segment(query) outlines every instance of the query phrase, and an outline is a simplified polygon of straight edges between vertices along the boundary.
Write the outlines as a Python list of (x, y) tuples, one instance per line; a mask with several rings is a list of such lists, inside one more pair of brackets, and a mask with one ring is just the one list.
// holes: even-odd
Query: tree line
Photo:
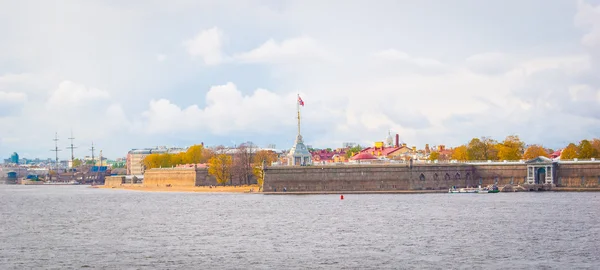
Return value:
[(151, 154), (145, 157), (143, 163), (146, 169), (165, 167), (173, 167), (178, 165), (204, 163), (208, 166), (208, 173), (216, 178), (218, 184), (228, 184), (232, 185), (234, 181), (241, 184), (250, 184), (254, 176), (261, 188), (264, 177), (262, 168), (263, 164), (269, 165), (278, 159), (277, 153), (271, 151), (259, 150), (252, 142), (247, 142), (239, 145), (234, 150), (219, 146), (211, 148), (205, 148), (201, 145), (194, 145), (188, 148), (186, 152), (174, 153)]
[[(474, 138), (466, 144), (455, 147), (450, 155), (444, 155), (435, 151), (430, 154), (430, 160), (440, 160), (449, 159), (462, 161), (483, 160), (511, 160), (532, 159), (540, 156), (549, 157), (555, 151), (538, 144), (527, 145), (516, 135), (509, 135), (503, 141), (499, 142), (488, 137)], [(561, 159), (567, 160), (577, 158), (581, 159), (600, 158), (600, 139), (596, 138), (590, 141), (585, 139), (579, 142), (579, 144), (571, 143), (561, 151)]]

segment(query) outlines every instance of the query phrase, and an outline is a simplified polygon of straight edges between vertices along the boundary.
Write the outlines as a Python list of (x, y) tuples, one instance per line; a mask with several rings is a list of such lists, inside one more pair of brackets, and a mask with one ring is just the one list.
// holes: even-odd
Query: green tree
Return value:
[(350, 158), (355, 155), (359, 153), (359, 152), (364, 149), (359, 145), (358, 145), (351, 148), (346, 151), (346, 158)]
[(539, 145), (530, 145), (525, 151), (523, 158), (524, 159), (528, 160), (536, 158), (540, 156), (549, 157), (549, 155), (547, 151), (543, 146)]
[(428, 159), (431, 161), (438, 160), (439, 160), (440, 156), (440, 153), (436, 151), (432, 152), (431, 152)]
[(463, 145), (460, 146), (455, 148), (452, 153), (451, 159), (455, 160), (464, 161), (468, 160), (468, 151), (467, 146)]
[(578, 150), (577, 146), (573, 143), (570, 143), (561, 153), (560, 159), (567, 160), (577, 158), (578, 154), (577, 152)]
[(80, 159), (74, 159), (73, 162), (72, 167), (75, 168), (81, 166), (83, 163), (84, 162)]
[(503, 142), (496, 145), (497, 151), (497, 155), (499, 160), (519, 160), (522, 158), (524, 147), (524, 142), (521, 141), (517, 135), (511, 135), (506, 137), (506, 138)]
[(216, 178), (217, 183), (224, 185), (229, 181), (231, 177), (232, 157), (226, 154), (220, 154), (211, 158), (208, 162), (208, 173)]
[(587, 159), (592, 158), (597, 156), (597, 151), (588, 140), (582, 140), (579, 145), (578, 148), (578, 158), (585, 159)]

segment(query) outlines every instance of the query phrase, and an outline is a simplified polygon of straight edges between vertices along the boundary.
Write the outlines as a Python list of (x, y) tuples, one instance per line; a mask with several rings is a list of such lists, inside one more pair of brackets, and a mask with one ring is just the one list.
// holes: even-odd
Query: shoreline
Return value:
[(305, 192), (299, 191), (275, 192), (261, 192), (261, 194), (270, 195), (330, 195), (335, 194), (339, 195), (350, 194), (435, 194), (448, 193), (448, 190), (391, 190), (389, 191), (303, 191)]
[(129, 190), (135, 191), (154, 192), (188, 192), (211, 193), (247, 193), (252, 194), (261, 192), (257, 192), (259, 186), (255, 185), (233, 186), (216, 186), (212, 187), (206, 186), (175, 186), (167, 187), (165, 186), (153, 187), (138, 185), (132, 185), (110, 186), (101, 185), (93, 187), (94, 188), (110, 189)]
[[(437, 194), (448, 193), (448, 190), (398, 190), (376, 191), (303, 191), (271, 192), (258, 192), (258, 185), (230, 186), (216, 186), (212, 187), (206, 186), (174, 186), (168, 187), (164, 186), (154, 187), (147, 186), (126, 184), (127, 185), (115, 186), (106, 186), (102, 185), (98, 186), (90, 186), (89, 188), (113, 189), (139, 191), (146, 192), (184, 192), (207, 193), (242, 193), (253, 194), (276, 195), (330, 195), (334, 194), (338, 195), (347, 194)], [(532, 191), (535, 192), (600, 192), (600, 188), (575, 188), (561, 187), (546, 191)], [(513, 192), (507, 191), (502, 193), (515, 193)], [(531, 192), (529, 191), (517, 191), (520, 192)]]

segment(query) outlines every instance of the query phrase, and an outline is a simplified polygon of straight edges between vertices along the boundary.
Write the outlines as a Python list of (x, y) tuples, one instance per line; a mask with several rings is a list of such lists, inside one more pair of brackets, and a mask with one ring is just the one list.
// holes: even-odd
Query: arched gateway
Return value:
[(526, 161), (527, 167), (527, 175), (526, 184), (554, 184), (554, 178), (557, 166), (557, 162), (552, 160), (552, 159), (541, 156), (536, 158), (528, 161)]

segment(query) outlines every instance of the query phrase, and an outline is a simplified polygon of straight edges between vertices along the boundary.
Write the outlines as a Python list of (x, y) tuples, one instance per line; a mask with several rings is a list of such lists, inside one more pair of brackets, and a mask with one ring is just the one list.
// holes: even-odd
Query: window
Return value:
[(470, 172), (467, 172), (466, 177), (467, 180), (471, 180), (471, 176)]
[(456, 180), (460, 180), (461, 176), (460, 177), (460, 173), (456, 173), (455, 178)]
[(437, 173), (435, 173), (434, 176), (434, 180), (439, 180), (439, 177)]
[(424, 174), (420, 174), (419, 180), (420, 179), (422, 181), (426, 180), (425, 179), (425, 178)]
[(444, 177), (444, 180), (450, 180), (451, 178), (449, 174), (450, 173), (446, 173)]

